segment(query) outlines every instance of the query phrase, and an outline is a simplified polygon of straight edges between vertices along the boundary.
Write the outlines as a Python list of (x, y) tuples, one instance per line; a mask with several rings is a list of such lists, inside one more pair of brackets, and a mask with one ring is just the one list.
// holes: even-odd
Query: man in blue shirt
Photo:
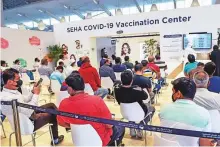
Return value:
[(105, 63), (106, 59), (108, 59), (108, 55), (106, 54), (105, 54), (100, 61), (100, 67), (102, 67)]
[(59, 66), (55, 69), (57, 70), (53, 72), (50, 77), (51, 80), (58, 80), (61, 85), (62, 85), (63, 81), (64, 83), (64, 78), (62, 72), (63, 74), (63, 70), (64, 70), (62, 66)]
[(115, 72), (122, 72), (126, 70), (127, 69), (125, 65), (121, 64), (121, 58), (120, 57), (116, 57), (115, 61), (116, 65), (113, 66), (114, 73)]
[(197, 66), (198, 62), (195, 61), (195, 56), (191, 54), (188, 55), (188, 60), (189, 62), (185, 65), (184, 72), (185, 76), (188, 77), (189, 72), (194, 69), (198, 67)]
[(210, 82), (208, 88), (209, 91), (217, 93), (220, 93), (220, 77), (216, 76), (213, 76), (215, 72), (216, 68), (216, 66), (214, 62), (209, 62), (205, 64), (204, 71), (209, 74), (210, 80), (209, 78)]
[(116, 78), (115, 74), (113, 70), (110, 66), (111, 62), (109, 58), (105, 59), (105, 63), (104, 61), (105, 64), (104, 65), (100, 67), (99, 71), (100, 77), (110, 77), (113, 82), (117, 79)]

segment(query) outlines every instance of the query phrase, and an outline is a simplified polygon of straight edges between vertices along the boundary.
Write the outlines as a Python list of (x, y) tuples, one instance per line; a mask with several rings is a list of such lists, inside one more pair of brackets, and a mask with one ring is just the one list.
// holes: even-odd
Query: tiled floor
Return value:
[[(153, 124), (151, 125), (159, 125), (160, 123), (158, 116), (159, 111), (161, 106), (171, 102), (171, 84), (169, 84), (169, 86), (165, 88), (163, 88), (162, 92), (160, 95), (158, 104), (155, 105), (156, 111), (156, 112), (153, 118)], [(48, 127), (47, 127), (39, 130), (36, 136), (40, 138), (37, 138), (36, 141), (36, 145), (39, 146), (50, 146), (50, 136), (48, 131)], [(144, 140), (131, 139), (129, 135), (129, 129), (126, 129), (126, 133), (124, 139), (123, 138), (123, 143), (127, 146), (144, 146)], [(121, 114), (120, 113), (120, 109), (119, 105), (112, 100), (109, 100), (105, 99), (105, 101), (111, 112), (115, 114), (115, 118), (118, 119), (122, 118)], [(58, 146), (73, 146), (71, 135), (71, 133), (66, 133), (65, 129), (61, 127), (59, 127), (59, 134), (63, 134), (65, 137), (64, 141)], [(1, 136), (1, 146), (8, 146), (9, 144), (9, 135), (12, 131), (8, 121), (7, 120), (7, 119), (3, 122), (7, 138), (2, 138)], [(153, 146), (153, 137), (149, 135), (149, 132), (147, 135), (147, 142), (148, 146)], [(30, 141), (31, 141), (31, 136), (22, 136), (22, 143), (24, 144)], [(15, 146), (15, 138), (13, 135), (12, 140), (12, 145)], [(49, 98), (45, 96), (42, 96), (39, 98), (44, 99), (48, 99), (49, 102)], [(55, 102), (55, 97), (53, 97), (51, 102)], [(32, 144), (31, 142), (26, 145), (27, 146), (32, 146)], [(43, 104), (43, 100), (39, 103)], [(1, 135), (2, 137), (2, 132)]]

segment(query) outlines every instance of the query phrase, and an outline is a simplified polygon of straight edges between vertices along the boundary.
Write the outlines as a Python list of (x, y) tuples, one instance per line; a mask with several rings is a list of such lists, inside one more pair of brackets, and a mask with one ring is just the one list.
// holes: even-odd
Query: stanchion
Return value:
[(18, 105), (17, 100), (12, 100), (13, 117), (14, 121), (15, 134), (16, 140), (16, 145), (20, 147), (22, 146), (21, 134), (20, 127), (19, 115), (18, 110)]

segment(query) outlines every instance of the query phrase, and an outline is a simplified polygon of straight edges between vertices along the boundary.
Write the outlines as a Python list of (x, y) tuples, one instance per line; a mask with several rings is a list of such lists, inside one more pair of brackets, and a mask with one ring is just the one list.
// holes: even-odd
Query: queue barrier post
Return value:
[(12, 100), (12, 107), (13, 113), (14, 127), (15, 131), (16, 145), (20, 147), (22, 146), (21, 132), (20, 127), (19, 113), (18, 110), (18, 104), (17, 100)]

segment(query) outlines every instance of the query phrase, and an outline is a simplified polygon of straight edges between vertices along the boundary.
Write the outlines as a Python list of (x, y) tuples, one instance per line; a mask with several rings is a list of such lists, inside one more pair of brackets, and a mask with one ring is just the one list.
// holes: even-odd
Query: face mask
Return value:
[(22, 86), (23, 82), (24, 81), (20, 80), (18, 81), (17, 82), (16, 88), (17, 86), (18, 88)]

